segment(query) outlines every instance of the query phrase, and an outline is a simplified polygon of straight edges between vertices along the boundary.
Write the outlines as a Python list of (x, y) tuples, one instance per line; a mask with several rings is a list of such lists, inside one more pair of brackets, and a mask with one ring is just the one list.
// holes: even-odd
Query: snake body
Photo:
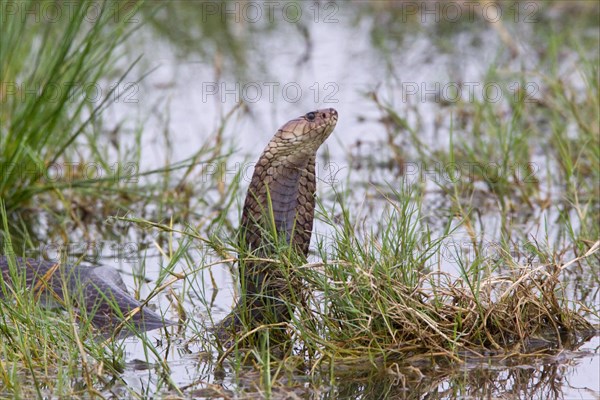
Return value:
[(289, 300), (294, 297), (293, 289), (294, 283), (289, 281), (290, 275), (283, 272), (281, 268), (267, 261), (253, 261), (252, 257), (265, 259), (276, 257), (278, 241), (283, 241), (294, 248), (297, 254), (306, 257), (308, 253), (314, 216), (316, 184), (315, 163), (317, 150), (331, 134), (337, 123), (338, 113), (334, 108), (317, 110), (292, 120), (282, 126), (267, 145), (255, 166), (254, 172), (245, 200), (240, 226), (240, 247), (247, 249), (250, 256), (248, 261), (242, 261), (241, 275), (242, 285), (242, 297), (232, 313), (227, 316), (217, 328), (218, 337), (224, 338), (238, 330), (241, 323), (251, 328), (263, 324), (283, 322), (289, 320), (291, 309)]
[[(307, 256), (311, 236), (314, 213), (316, 184), (315, 169), (316, 152), (333, 130), (337, 122), (338, 115), (336, 110), (330, 108), (313, 111), (290, 121), (280, 128), (264, 150), (255, 167), (244, 205), (240, 228), (240, 243), (253, 257), (268, 258), (276, 255), (276, 245), (272, 237), (278, 235), (300, 255)], [(63, 304), (69, 299), (88, 316), (96, 326), (105, 329), (115, 327), (126, 318), (134, 330), (143, 331), (174, 324), (148, 309), (128, 293), (117, 271), (111, 268), (83, 265), (74, 265), (35, 259), (14, 258), (14, 269), (10, 269), (8, 257), (0, 256), (0, 298), (7, 297), (17, 286), (13, 279), (23, 279), (26, 287), (35, 291), (34, 295)], [(287, 277), (269, 261), (246, 261), (241, 275), (243, 296), (229, 317), (225, 318), (218, 330), (219, 334), (237, 329), (242, 321), (247, 324), (254, 325), (289, 320), (291, 310), (285, 301), (291, 296)]]
[(126, 319), (122, 333), (129, 334), (135, 331), (146, 331), (174, 324), (142, 305), (139, 301), (129, 294), (118, 272), (113, 268), (80, 264), (76, 265), (65, 263), (58, 263), (45, 260), (15, 257), (15, 269), (11, 271), (8, 258), (0, 255), (0, 275), (4, 285), (0, 281), (0, 298), (4, 297), (20, 285), (14, 285), (15, 281), (23, 280), (24, 286), (35, 291), (33, 295), (47, 304), (53, 304), (64, 305), (68, 298), (81, 311), (85, 310), (85, 316), (89, 318), (95, 326), (108, 333)]

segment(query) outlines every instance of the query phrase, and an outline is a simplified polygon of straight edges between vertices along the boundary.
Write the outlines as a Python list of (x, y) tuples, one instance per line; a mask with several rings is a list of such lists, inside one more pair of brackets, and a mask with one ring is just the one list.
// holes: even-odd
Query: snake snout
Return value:
[(313, 114), (315, 113), (321, 117), (321, 118), (327, 120), (325, 119), (331, 118), (337, 120), (338, 116), (338, 111), (333, 108), (328, 108), (324, 109), (321, 109), (314, 112)]

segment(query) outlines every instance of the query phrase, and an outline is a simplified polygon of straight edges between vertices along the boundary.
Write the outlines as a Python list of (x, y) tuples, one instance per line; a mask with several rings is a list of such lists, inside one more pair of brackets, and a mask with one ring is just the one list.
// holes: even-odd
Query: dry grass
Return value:
[[(330, 282), (326, 299), (315, 295), (313, 304), (326, 303), (323, 308), (309, 312), (304, 311), (298, 321), (301, 337), (317, 325), (321, 338), (313, 330), (309, 338), (319, 343), (321, 355), (339, 361), (381, 353), (384, 357), (405, 358), (419, 354), (438, 356), (457, 361), (465, 350), (472, 355), (510, 354), (524, 356), (551, 351), (564, 340), (593, 332), (593, 326), (575, 310), (567, 300), (561, 284), (560, 273), (578, 261), (591, 256), (600, 249), (600, 242), (597, 243), (583, 256), (561, 265), (543, 265), (538, 267), (514, 266), (510, 275), (486, 277), (477, 283), (478, 288), (475, 292), (467, 280), (439, 272), (421, 275), (417, 285), (410, 287), (397, 277), (358, 265), (345, 263), (324, 265), (321, 272)], [(332, 279), (338, 268), (355, 270), (352, 280), (343, 282)], [(319, 284), (313, 280), (309, 285), (317, 290)]]

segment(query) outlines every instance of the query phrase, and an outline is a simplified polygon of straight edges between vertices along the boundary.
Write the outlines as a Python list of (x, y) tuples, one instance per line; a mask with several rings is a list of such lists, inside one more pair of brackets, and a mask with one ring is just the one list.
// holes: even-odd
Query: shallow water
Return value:
[[(360, 5), (339, 7), (338, 23), (305, 23), (310, 41), (305, 43), (294, 24), (278, 23), (274, 28), (275, 34), (253, 31), (246, 26), (237, 27), (241, 38), (247, 29), (252, 32), (245, 44), (251, 49), (245, 54), (247, 66), (243, 74), (213, 48), (204, 57), (193, 51), (183, 53), (176, 45), (144, 27), (138, 38), (140, 48), (145, 52), (144, 68), (159, 67), (139, 87), (140, 103), (133, 105), (120, 105), (114, 109), (116, 120), (125, 115), (149, 116), (145, 134), (156, 139), (145, 142), (143, 169), (155, 166), (156, 160), (180, 160), (189, 156), (215, 133), (221, 124), (223, 115), (236, 106), (236, 93), (228, 89), (239, 88), (241, 98), (245, 97), (247, 111), (238, 113), (225, 128), (222, 140), (237, 151), (227, 160), (224, 184), (229, 183), (239, 168), (247, 168), (241, 191), (247, 186), (251, 172), (251, 164), (279, 126), (288, 119), (319, 107), (335, 107), (341, 115), (338, 126), (321, 153), (319, 173), (322, 178), (318, 192), (328, 205), (332, 186), (342, 193), (346, 187), (353, 187), (353, 204), (368, 221), (378, 218), (379, 201), (371, 184), (397, 183), (397, 170), (385, 168), (393, 156), (385, 144), (388, 139), (381, 112), (365, 93), (374, 91), (396, 108), (418, 110), (405, 113), (410, 124), (419, 124), (421, 140), (429, 143), (432, 149), (448, 147), (451, 108), (440, 108), (435, 88), (443, 94), (457, 82), (473, 82), (473, 92), (464, 95), (485, 96), (481, 85), (491, 65), (501, 61), (507, 75), (522, 68), (537, 68), (534, 27), (525, 23), (508, 25), (522, 52), (512, 61), (496, 32), (484, 23), (461, 27), (446, 36), (436, 32), (431, 23), (408, 24), (392, 37), (384, 38), (385, 46), (373, 47), (377, 22), (386, 13), (358, 16)], [(291, 386), (297, 395), (309, 398), (372, 398), (386, 394), (400, 398), (420, 398), (426, 394), (435, 398), (513, 396), (521, 398), (593, 398), (600, 395), (599, 343), (597, 336), (578, 350), (561, 352), (554, 357), (510, 367), (495, 360), (462, 366), (458, 371), (447, 367), (414, 383), (392, 374), (377, 378), (335, 379), (332, 387), (326, 374), (321, 381), (295, 376), (290, 379), (307, 382)], [(249, 370), (236, 385), (228, 372), (225, 379), (214, 377), (211, 363), (205, 364), (194, 355), (172, 350), (168, 359), (172, 377), (179, 386), (202, 380), (195, 388), (209, 388), (215, 383), (235, 392), (242, 388), (251, 392), (256, 375)], [(423, 211), (435, 227), (437, 205), (445, 200), (436, 193), (436, 179), (445, 179), (424, 169), (407, 142), (403, 180), (414, 183), (425, 183), (430, 208)], [(214, 299), (213, 318), (225, 316), (233, 303), (233, 280), (227, 268), (221, 265), (211, 269), (220, 288)], [(438, 262), (443, 270), (456, 273), (455, 248), (462, 249), (462, 258), (469, 260), (469, 236), (458, 232)], [(489, 252), (496, 251), (500, 223), (494, 204), (487, 204), (482, 197), (483, 217)], [(533, 210), (514, 228), (540, 234), (539, 221), (557, 217), (548, 211)], [(128, 368), (123, 376), (131, 386), (151, 387), (154, 377), (151, 372)], [(293, 101), (282, 91), (274, 90), (272, 98), (267, 98), (266, 87), (281, 88), (285, 86), (302, 89), (302, 95)], [(549, 160), (540, 147), (537, 155), (539, 178), (543, 182)], [(139, 343), (127, 344), (130, 359), (143, 358)], [(532, 79), (526, 83), (534, 96), (542, 83), (533, 73)], [(317, 222), (314, 236), (327, 237), (329, 228)], [(207, 312), (197, 304), (191, 308), (199, 318)], [(224, 58), (221, 72), (215, 72), (215, 59)], [(574, 59), (566, 56), (561, 67), (567, 69)], [(163, 146), (162, 130), (168, 131), (168, 146)], [(220, 394), (209, 390), (197, 394), (209, 397)], [(299, 62), (302, 52), (309, 47), (307, 60)], [(600, 302), (598, 291), (589, 300)], [(212, 166), (205, 165), (205, 173), (212, 174)], [(403, 89), (417, 91), (409, 96)], [(497, 85), (509, 85), (505, 78)], [(209, 281), (206, 275), (199, 284)], [(439, 90), (433, 82), (440, 82)]]
[[(152, 24), (145, 25), (122, 47), (127, 56), (121, 61), (127, 65), (141, 53), (145, 55), (131, 76), (156, 68), (144, 81), (135, 84), (135, 93), (109, 108), (103, 118), (107, 132), (120, 127), (123, 146), (130, 139), (125, 132), (144, 124), (141, 172), (191, 157), (203, 144), (219, 142), (235, 152), (226, 159), (225, 175), (215, 181), (216, 165), (201, 163), (188, 182), (209, 189), (193, 193), (211, 206), (195, 210), (194, 226), (219, 203), (218, 182), (228, 187), (241, 167), (243, 171), (240, 194), (245, 192), (252, 172), (252, 163), (279, 127), (287, 120), (317, 108), (335, 107), (341, 116), (335, 131), (321, 151), (319, 161), (319, 193), (326, 209), (334, 206), (334, 189), (341, 194), (351, 189), (350, 205), (368, 224), (380, 218), (383, 201), (377, 188), (399, 187), (401, 182), (423, 185), (425, 194), (423, 214), (440, 235), (448, 213), (436, 179), (448, 179), (424, 166), (407, 133), (396, 138), (406, 151), (401, 165), (395, 164), (383, 113), (367, 93), (372, 92), (398, 110), (402, 110), (409, 125), (418, 127), (419, 137), (432, 151), (448, 148), (452, 117), (457, 109), (441, 104), (452, 98), (457, 83), (472, 83), (473, 92), (463, 93), (463, 98), (487, 96), (482, 84), (493, 64), (502, 65), (497, 85), (511, 93), (511, 76), (523, 69), (533, 71), (525, 85), (536, 99), (543, 84), (536, 74), (539, 35), (532, 23), (504, 21), (518, 48), (518, 54), (512, 57), (494, 27), (477, 17), (471, 24), (433, 21), (433, 14), (418, 15), (396, 25), (388, 23), (392, 16), (385, 10), (366, 11), (366, 4), (317, 3), (320, 13), (315, 23), (314, 4), (302, 3), (304, 17), (294, 24), (284, 20), (230, 23), (228, 29), (242, 49), (243, 66), (221, 41), (202, 37), (199, 26), (212, 8), (191, 9), (188, 3), (178, 1), (164, 9), (194, 15), (181, 23), (167, 12), (156, 17), (168, 28), (188, 33), (173, 41)], [(390, 365), (383, 376), (364, 371), (337, 369), (333, 378), (325, 371), (317, 378), (292, 373), (272, 395), (283, 398), (291, 391), (301, 398), (484, 398), (598, 398), (600, 394), (600, 343), (598, 335), (578, 349), (511, 367), (497, 361), (434, 368), (431, 374), (416, 379)], [(158, 331), (148, 333), (152, 344), (161, 339), (172, 381), (179, 386), (192, 385), (198, 397), (220, 396), (219, 389), (254, 392), (258, 375), (251, 369), (236, 376), (232, 366), (225, 366), (225, 376), (213, 370), (215, 354), (204, 354), (203, 335), (210, 322), (204, 321), (209, 303), (215, 320), (227, 314), (234, 301), (234, 280), (226, 264), (209, 269), (220, 289), (214, 293), (206, 270), (189, 282), (202, 296), (189, 295), (184, 304), (190, 317), (197, 320), (180, 340), (175, 335), (171, 344)], [(161, 379), (155, 372), (140, 341), (132, 337), (125, 342), (128, 363), (122, 378), (135, 392), (151, 394)], [(496, 251), (502, 226), (496, 205), (483, 190), (479, 204), (482, 214), (478, 231), (490, 252)], [(472, 250), (467, 232), (459, 229), (433, 266), (458, 275), (455, 248), (469, 261)], [(543, 240), (542, 222), (557, 219), (556, 211), (535, 208), (514, 217), (513, 229)], [(145, 259), (145, 277), (155, 279), (164, 260), (153, 246), (138, 254)], [(119, 256), (103, 262), (121, 269), (129, 286), (135, 285), (129, 272), (140, 265)], [(535, 153), (540, 182), (547, 181), (549, 160), (541, 144)], [(219, 136), (214, 135), (239, 99), (246, 100), (245, 109), (236, 111)], [(328, 238), (331, 233), (327, 225), (317, 220), (314, 237)], [(569, 70), (577, 60), (575, 52), (566, 54), (558, 68)], [(210, 252), (193, 254), (198, 266), (215, 260)], [(549, 184), (540, 189), (561, 198), (560, 185)], [(538, 2), (533, 9), (521, 4), (522, 11), (557, 12), (553, 9), (543, 11)], [(586, 301), (600, 306), (598, 289)], [(163, 311), (170, 306), (164, 295), (156, 302)], [(172, 285), (175, 292), (185, 290), (182, 282)], [(505, 93), (490, 100), (503, 104)], [(564, 76), (579, 85), (577, 74)], [(589, 35), (589, 29), (582, 25), (580, 35)], [(197, 331), (200, 337), (184, 345)], [(177, 271), (189, 271), (189, 266), (181, 265)], [(580, 298), (580, 292), (574, 289), (572, 298)], [(225, 34), (216, 27), (215, 38)], [(117, 387), (106, 394), (121, 393)], [(134, 243), (139, 235), (130, 233)], [(149, 288), (143, 286), (142, 298)]]

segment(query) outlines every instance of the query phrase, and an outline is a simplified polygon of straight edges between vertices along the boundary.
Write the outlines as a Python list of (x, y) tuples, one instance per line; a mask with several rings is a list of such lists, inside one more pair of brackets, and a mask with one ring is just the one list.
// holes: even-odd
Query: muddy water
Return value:
[[(537, 67), (539, 38), (536, 24), (543, 23), (542, 13), (557, 13), (532, 2), (521, 5), (522, 15), (504, 21), (514, 41), (517, 54), (511, 54), (495, 27), (476, 15), (473, 21), (454, 23), (449, 15), (421, 14), (393, 24), (388, 21), (399, 16), (384, 10), (367, 11), (366, 3), (302, 5), (303, 18), (297, 21), (276, 16), (273, 22), (250, 17), (215, 28), (215, 36), (205, 37), (198, 24), (212, 17), (213, 8), (192, 9), (185, 1), (168, 7), (177, 14), (157, 14), (158, 24), (145, 24), (125, 46), (131, 62), (140, 52), (145, 55), (135, 72), (156, 69), (138, 85), (131, 101), (115, 104), (106, 114), (107, 129), (111, 130), (110, 121), (125, 121), (121, 129), (134, 129), (139, 120), (145, 123), (141, 171), (190, 157), (205, 143), (213, 143), (226, 115), (243, 99), (247, 108), (237, 111), (228, 121), (217, 141), (235, 153), (226, 159), (226, 173), (218, 179), (228, 187), (239, 168), (244, 170), (239, 202), (251, 178), (252, 164), (278, 127), (291, 118), (317, 108), (334, 106), (340, 114), (338, 126), (321, 153), (319, 192), (327, 207), (333, 207), (333, 187), (340, 192), (352, 187), (351, 205), (368, 221), (378, 220), (381, 204), (374, 185), (398, 185), (401, 179), (425, 184), (427, 194), (425, 216), (442, 230), (445, 215), (435, 214), (445, 206), (432, 176), (421, 169), (419, 155), (411, 150), (410, 137), (401, 138), (407, 149), (403, 176), (398, 176), (397, 167), (388, 168), (393, 155), (386, 144), (389, 138), (380, 110), (367, 93), (374, 92), (397, 110), (406, 110), (407, 124), (419, 127), (419, 136), (432, 150), (447, 148), (457, 83), (468, 84), (459, 97), (466, 102), (472, 96), (502, 103), (519, 82), (506, 79), (498, 80), (508, 94), (496, 95), (485, 91), (483, 85), (491, 65), (502, 64), (501, 74)], [(459, 372), (451, 368), (422, 378), (418, 383), (407, 383), (392, 373), (382, 378), (355, 371), (355, 381), (340, 372), (340, 378), (326, 376), (312, 383), (307, 377), (295, 376), (295, 393), (303, 397), (348, 398), (394, 397), (417, 398), (494, 397), (504, 393), (515, 398), (597, 398), (600, 394), (599, 342), (597, 336), (578, 350), (562, 352), (555, 357), (511, 367), (492, 359), (486, 364), (466, 364)], [(232, 374), (215, 374), (212, 365), (197, 354), (205, 350), (200, 341), (183, 348), (172, 342), (167, 360), (173, 381), (180, 386), (202, 381), (196, 388), (209, 388), (213, 382), (235, 392), (241, 388), (251, 389), (257, 378), (250, 370), (236, 383)], [(191, 297), (186, 304), (188, 313), (199, 321), (186, 332), (187, 338), (206, 329), (203, 319), (211, 306), (214, 319), (225, 315), (233, 303), (235, 285), (227, 265), (218, 265), (211, 270), (220, 290), (210, 289), (208, 272), (201, 272), (192, 284), (206, 299)], [(129, 386), (150, 391), (160, 378), (132, 361), (147, 359), (141, 342), (130, 338), (125, 348), (132, 362), (123, 375)], [(490, 244), (497, 242), (500, 222), (495, 211), (481, 217)], [(160, 267), (156, 251), (146, 250), (146, 275), (152, 279)], [(557, 217), (534, 209), (533, 218), (522, 223), (533, 232), (542, 232), (534, 222)], [(437, 268), (456, 273), (456, 264), (451, 255), (440, 258)], [(216, 170), (208, 164), (193, 178), (210, 183)], [(214, 37), (229, 34), (242, 49), (236, 53)], [(541, 83), (534, 73), (526, 88), (532, 97), (538, 96)], [(328, 227), (317, 221), (314, 235), (328, 238)], [(155, 28), (160, 24), (183, 33), (168, 37)], [(209, 203), (219, 201), (214, 189), (201, 194)], [(457, 243), (468, 243), (467, 233), (459, 231), (452, 239)], [(195, 256), (199, 265), (213, 260), (208, 254)], [(575, 54), (566, 54), (562, 68), (568, 68)], [(195, 18), (178, 21), (172, 15), (194, 14)], [(547, 163), (542, 151), (535, 155), (544, 167)], [(597, 291), (588, 301), (600, 303)], [(132, 268), (121, 260), (121, 270)], [(164, 297), (158, 306), (168, 306)], [(581, 35), (590, 34), (584, 26)], [(210, 397), (211, 391), (198, 393)], [(525, 14), (533, 19), (524, 22)], [(450, 107), (440, 107), (450, 101)]]

